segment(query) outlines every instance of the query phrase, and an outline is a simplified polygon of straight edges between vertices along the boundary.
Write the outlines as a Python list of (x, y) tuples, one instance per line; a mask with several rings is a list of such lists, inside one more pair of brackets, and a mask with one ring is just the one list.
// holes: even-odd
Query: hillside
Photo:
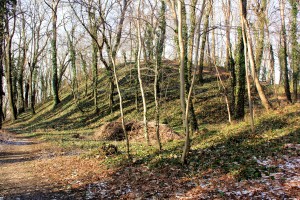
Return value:
[[(124, 141), (103, 141), (95, 140), (94, 135), (105, 123), (119, 121), (118, 103), (114, 105), (113, 113), (109, 112), (107, 95), (109, 87), (103, 71), (99, 77), (99, 113), (95, 114), (93, 110), (92, 90), (85, 96), (83, 83), (79, 89), (79, 103), (75, 101), (67, 85), (60, 91), (62, 102), (53, 110), (51, 98), (37, 106), (34, 117), (29, 110), (20, 116), (14, 123), (6, 122), (0, 143), (3, 150), (0, 154), (0, 173), (5, 175), (0, 176), (0, 183), (4, 183), (6, 179), (10, 179), (10, 184), (1, 185), (0, 195), (10, 200), (19, 197), (27, 199), (50, 198), (69, 199), (117, 199), (138, 199), (179, 199), (189, 198), (193, 199), (240, 198), (248, 199), (273, 198), (277, 199), (288, 198), (299, 198), (300, 188), (300, 123), (300, 103), (279, 107), (267, 114), (260, 105), (255, 91), (253, 90), (255, 111), (255, 133), (251, 132), (247, 113), (244, 121), (234, 121), (231, 125), (227, 121), (226, 106), (213, 69), (205, 68), (204, 73), (205, 84), (195, 84), (194, 99), (195, 110), (200, 130), (192, 136), (192, 145), (187, 166), (180, 163), (184, 139), (165, 140), (163, 144), (163, 152), (158, 152), (155, 139), (151, 141), (152, 146), (147, 146), (144, 140), (132, 137), (130, 141), (131, 161), (126, 158)], [(168, 61), (164, 65), (161, 89), (161, 122), (183, 137), (179, 97), (178, 68), (176, 63)], [(130, 65), (118, 67), (124, 105), (126, 121), (142, 121), (141, 98), (138, 111), (135, 107), (135, 78), (129, 75)], [(153, 72), (149, 69), (144, 75), (149, 120), (154, 121)], [(102, 147), (109, 144), (117, 145), (118, 153), (111, 155), (106, 155)], [(10, 177), (8, 169), (20, 171), (18, 176)], [(272, 88), (265, 87), (269, 96), (272, 97)], [(29, 170), (31, 175), (28, 183), (24, 184)], [(221, 69), (224, 79), (228, 73)], [(115, 92), (115, 102), (119, 101)]]

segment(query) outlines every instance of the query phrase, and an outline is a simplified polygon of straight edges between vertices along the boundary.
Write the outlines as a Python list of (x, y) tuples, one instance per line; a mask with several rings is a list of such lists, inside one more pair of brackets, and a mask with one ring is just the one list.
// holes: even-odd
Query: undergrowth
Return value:
[[(15, 123), (6, 122), (5, 126), (9, 130), (23, 135), (29, 138), (37, 138), (50, 142), (67, 150), (77, 149), (84, 150), (82, 158), (97, 157), (101, 165), (110, 168), (131, 165), (138, 166), (145, 165), (152, 169), (156, 169), (168, 167), (180, 167), (187, 175), (198, 175), (207, 170), (213, 169), (222, 173), (232, 175), (239, 180), (259, 178), (264, 174), (268, 174), (279, 169), (263, 167), (258, 164), (256, 159), (265, 159), (269, 157), (275, 157), (281, 154), (299, 154), (298, 150), (294, 152), (287, 151), (284, 146), (288, 143), (299, 144), (300, 137), (300, 108), (299, 104), (291, 105), (281, 109), (265, 113), (256, 106), (255, 127), (255, 132), (251, 131), (247, 115), (244, 121), (227, 124), (226, 106), (218, 88), (218, 83), (213, 75), (207, 74), (205, 85), (196, 85), (194, 92), (194, 98), (195, 110), (200, 127), (206, 130), (194, 134), (191, 139), (192, 143), (188, 165), (182, 166), (180, 161), (184, 140), (178, 140), (170, 141), (163, 144), (163, 149), (160, 153), (157, 149), (156, 141), (152, 141), (152, 145), (148, 146), (142, 142), (130, 142), (131, 160), (127, 160), (124, 141), (114, 141), (110, 142), (98, 141), (93, 138), (94, 131), (106, 122), (118, 120), (119, 116), (118, 105), (114, 105), (114, 112), (110, 113), (108, 106), (107, 92), (108, 88), (104, 87), (99, 90), (99, 106), (100, 112), (96, 114), (93, 111), (93, 103), (91, 89), (86, 97), (83, 93), (83, 88), (80, 88), (80, 101), (79, 106), (85, 111), (81, 113), (69, 92), (61, 96), (62, 101), (57, 108), (53, 109), (51, 98), (36, 106), (36, 114), (32, 116), (29, 111), (21, 115)], [(161, 101), (161, 121), (167, 124), (179, 134), (183, 134), (178, 93), (178, 76), (166, 76)], [(125, 113), (126, 120), (142, 120), (141, 112), (135, 109), (133, 92), (127, 92), (134, 89), (134, 84), (130, 84), (128, 77), (122, 77), (122, 90), (124, 95)], [(146, 90), (148, 105), (148, 120), (154, 120), (153, 86), (150, 80), (146, 86)], [(111, 143), (118, 147), (119, 153), (108, 156), (102, 155), (99, 149), (105, 143)], [(102, 76), (99, 85), (105, 85), (106, 78)], [(118, 103), (116, 95), (114, 100)]]

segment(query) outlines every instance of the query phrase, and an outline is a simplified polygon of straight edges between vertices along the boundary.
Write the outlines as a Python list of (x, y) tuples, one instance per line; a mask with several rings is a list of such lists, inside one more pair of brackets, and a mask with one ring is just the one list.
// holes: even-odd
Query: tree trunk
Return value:
[[(212, 37), (211, 35), (212, 39), (212, 45), (211, 43), (212, 52), (212, 60), (216, 62), (217, 65), (216, 54), (215, 46), (216, 48), (215, 33), (215, 29), (213, 29), (212, 32)], [(211, 24), (214, 25), (215, 25), (214, 10), (212, 6), (211, 17)]]
[(153, 29), (152, 24), (146, 23), (145, 37), (144, 41), (145, 39), (145, 48), (146, 58), (147, 62), (149, 62), (153, 61), (153, 39), (154, 41), (153, 33)]
[(265, 11), (266, 13), (267, 0), (262, 0), (260, 4), (258, 4), (257, 10), (256, 12), (258, 19), (257, 21), (258, 25), (257, 39), (256, 43), (257, 45), (255, 55), (255, 61), (257, 69), (257, 75), (259, 79), (261, 71), (261, 66), (263, 55), (265, 35), (265, 28), (264, 30), (266, 20), (265, 19), (266, 15)]
[(232, 60), (233, 59), (232, 56), (231, 48), (230, 33), (231, 25), (230, 21), (231, 15), (231, 1), (229, 0), (227, 0), (226, 6), (223, 2), (223, 9), (225, 17), (226, 35), (226, 55), (225, 68), (232, 73), (232, 69), (233, 65)]
[(113, 113), (114, 99), (114, 92), (115, 88), (113, 74), (110, 70), (108, 73), (109, 75), (110, 91), (109, 98), (109, 102), (110, 112)]
[(92, 77), (92, 82), (94, 105), (94, 112), (97, 113), (99, 112), (98, 105), (98, 97), (97, 93), (98, 81), (98, 55), (97, 57), (98, 51), (97, 38), (98, 38), (96, 21), (95, 10), (91, 10), (94, 8), (90, 8), (89, 13), (89, 24), (91, 32), (91, 34), (97, 39), (92, 38)]
[(298, 4), (296, 0), (289, 0), (292, 8), (291, 12), (292, 18), (290, 22), (291, 24), (291, 67), (293, 71), (293, 101), (294, 103), (297, 102), (298, 98), (298, 94), (299, 76), (299, 63), (300, 65), (299, 58), (299, 50), (297, 38), (297, 23), (298, 25), (297, 18), (298, 11), (299, 1)]
[(35, 114), (34, 103), (35, 99), (34, 78), (33, 78), (35, 71), (34, 73), (35, 69), (35, 66), (30, 66), (29, 85), (30, 83), (30, 107), (32, 114)]
[[(202, 39), (200, 51), (199, 66), (198, 78), (198, 82), (203, 83), (204, 79), (203, 80), (203, 76), (204, 58), (205, 46), (207, 38), (207, 35), (209, 23), (209, 17), (211, 9), (211, 5), (210, 4), (207, 8), (204, 20), (204, 26), (202, 35)], [(198, 62), (197, 60), (196, 62)]]
[(139, 83), (138, 79), (137, 66), (138, 53), (138, 49), (137, 47), (134, 53), (134, 64), (135, 62), (133, 71), (134, 81), (134, 86), (135, 102), (135, 109), (138, 113), (139, 111)]
[(162, 148), (159, 131), (160, 117), (160, 100), (159, 96), (160, 92), (160, 72), (162, 61), (162, 55), (164, 47), (166, 28), (166, 15), (165, 17), (166, 8), (165, 1), (163, 0), (161, 2), (161, 8), (159, 18), (159, 30), (156, 43), (156, 57), (155, 70), (154, 89), (155, 109), (155, 131), (159, 149), (161, 152)]
[(253, 53), (252, 42), (250, 31), (250, 29), (246, 16), (246, 6), (247, 2), (244, 0), (240, 0), (240, 7), (241, 11), (242, 23), (244, 27), (244, 30), (247, 41), (246, 44), (247, 44), (247, 48), (248, 56), (249, 58), (252, 71), (252, 75), (254, 80), (255, 85), (262, 103), (262, 104), (267, 111), (268, 111), (273, 108), (272, 107), (266, 96), (264, 91), (261, 85), (257, 76), (256, 69), (256, 67)]
[(71, 65), (72, 75), (72, 88), (74, 96), (74, 99), (77, 101), (78, 90), (77, 85), (78, 87), (77, 78), (76, 60), (76, 53), (74, 41), (74, 35), (75, 29), (74, 24), (72, 28), (70, 33), (71, 34), (67, 33), (68, 37), (69, 48), (70, 54)]
[(246, 78), (247, 83), (248, 99), (250, 115), (250, 119), (251, 129), (253, 133), (255, 131), (254, 122), (253, 108), (252, 104), (251, 91), (249, 75), (248, 68), (247, 49), (247, 42), (246, 29), (244, 21), (245, 21), (244, 18), (246, 18), (247, 0), (240, 0), (240, 12), (241, 20), (242, 32), (244, 47), (245, 66)]
[(141, 0), (139, 0), (138, 7), (138, 18), (137, 25), (138, 43), (138, 48), (137, 63), (138, 77), (140, 88), (143, 105), (143, 113), (144, 131), (145, 138), (146, 140), (148, 145), (150, 145), (148, 130), (147, 112), (147, 107), (146, 102), (143, 85), (141, 74), (140, 63), (141, 54), (142, 42), (141, 36), (140, 21), (141, 16), (140, 13), (140, 6)]
[[(24, 98), (23, 81), (24, 83), (24, 70), (26, 63), (26, 55), (27, 49), (25, 29), (25, 23), (26, 23), (24, 14), (22, 14), (22, 32), (23, 44), (22, 53), (22, 57), (19, 63), (18, 81), (18, 113), (20, 114), (24, 112), (25, 111)], [(20, 54), (19, 56), (21, 56)]]
[(196, 53), (195, 58), (195, 64), (198, 68), (197, 64), (198, 66), (199, 50), (201, 35), (201, 25), (202, 19), (204, 12), (206, 1), (207, 0), (204, 0), (202, 3), (201, 11), (197, 24), (198, 24), (197, 31), (197, 36), (195, 55)]
[[(188, 41), (188, 49), (186, 48), (188, 55), (187, 62), (186, 60), (187, 65), (186, 74), (187, 72), (186, 79), (186, 91), (188, 96), (189, 89), (191, 86), (192, 76), (191, 78), (191, 73), (193, 65), (193, 54), (194, 38), (196, 26), (196, 14), (195, 10), (196, 6), (198, 0), (192, 0), (191, 9), (190, 19), (191, 21), (189, 36), (186, 34), (185, 33), (186, 36), (185, 41)], [(190, 124), (192, 131), (193, 132), (198, 130), (198, 124), (194, 109), (192, 98), (190, 98), (189, 107), (189, 113), (191, 120)], [(184, 13), (186, 16), (185, 12), (184, 10)], [(185, 26), (187, 26), (186, 23)]]
[(3, 87), (3, 59), (2, 59), (4, 56), (3, 48), (4, 46), (4, 1), (0, 1), (0, 59), (1, 57), (0, 62), (0, 129), (2, 129), (2, 123), (4, 118), (3, 113), (3, 98), (4, 94)]
[(45, 79), (46, 75), (43, 74), (43, 72), (39, 74), (40, 79), (41, 93), (40, 97), (42, 102), (44, 102), (46, 100), (47, 94), (47, 86), (46, 77)]
[(35, 106), (37, 100), (36, 97), (38, 96), (37, 93), (36, 87), (37, 83), (37, 69), (35, 69), (33, 73), (32, 85), (31, 98), (31, 105), (32, 113), (35, 114), (35, 110), (34, 106)]
[(18, 114), (20, 114), (24, 112), (25, 110), (24, 98), (23, 83), (23, 76), (24, 70), (23, 66), (20, 66), (20, 69), (18, 75), (18, 85), (17, 83), (18, 91)]
[(14, 97), (13, 88), (12, 71), (13, 66), (12, 61), (11, 54), (11, 42), (10, 38), (7, 42), (6, 53), (6, 72), (7, 88), (9, 101), (9, 105), (12, 119), (13, 121), (17, 119), (17, 114), (15, 110), (15, 106)]
[(13, 26), (11, 29), (9, 21), (10, 16), (9, 16), (8, 12), (6, 13), (5, 24), (6, 39), (5, 58), (6, 73), (7, 87), (8, 95), (10, 111), (11, 113), (11, 117), (13, 121), (17, 119), (17, 116), (14, 98), (13, 87), (12, 73), (13, 69), (12, 49), (12, 39), (15, 32), (16, 18), (16, 3), (14, 3), (13, 6), (12, 10), (13, 22)]
[(26, 83), (25, 81), (25, 93), (24, 100), (25, 108), (28, 108), (29, 104), (28, 101), (29, 103), (29, 81), (28, 79)]
[[(182, 156), (181, 159), (182, 163), (185, 163), (190, 147), (190, 139), (189, 132), (188, 123), (186, 115), (186, 111), (185, 92), (185, 64), (186, 66), (185, 60), (186, 62), (185, 56), (186, 54), (185, 49), (186, 49), (184, 40), (183, 29), (183, 24), (184, 26), (182, 15), (183, 7), (182, 2), (181, 0), (177, 0), (178, 12), (177, 10), (178, 22), (178, 40), (180, 51), (180, 70), (179, 68), (180, 74), (180, 96), (182, 115), (183, 125), (185, 132), (186, 136), (185, 143)], [(183, 3), (184, 5), (184, 0)]]
[(54, 107), (55, 107), (60, 103), (59, 94), (58, 80), (57, 69), (57, 43), (56, 45), (57, 39), (57, 9), (59, 1), (60, 0), (52, 0), (52, 43), (51, 41), (52, 49), (52, 86), (54, 98)]
[(87, 64), (82, 54), (80, 52), (80, 54), (82, 65), (83, 70), (84, 74), (85, 86), (84, 90), (85, 96), (87, 96), (88, 86), (88, 75), (87, 68)]
[(112, 55), (111, 54), (111, 59), (113, 67), (114, 74), (114, 78), (115, 80), (118, 93), (119, 99), (119, 103), (121, 119), (122, 127), (125, 137), (126, 141), (126, 148), (128, 160), (130, 157), (129, 140), (125, 125), (125, 122), (123, 108), (123, 102), (121, 92), (119, 87), (118, 78), (116, 71), (116, 69), (115, 60), (114, 60)]
[(281, 60), (280, 63), (282, 65), (281, 69), (283, 70), (284, 88), (286, 97), (288, 102), (291, 103), (292, 103), (292, 101), (290, 89), (288, 73), (287, 53), (286, 31), (285, 24), (285, 18), (284, 9), (285, 5), (284, 4), (284, 0), (280, 0), (280, 5), (281, 23), (281, 33), (280, 52), (279, 59)]
[(231, 110), (230, 111), (232, 115), (236, 112), (234, 112), (235, 106), (235, 94), (236, 78), (234, 62), (232, 54), (230, 36), (230, 30), (231, 25), (230, 21), (231, 15), (231, 1), (229, 0), (227, 0), (227, 5), (223, 4), (223, 8), (225, 17), (226, 35), (226, 56), (225, 67), (230, 73), (230, 79), (231, 87), (230, 94), (231, 98), (230, 105)]
[(198, 1), (199, 0), (192, 0), (191, 3), (190, 20), (191, 21), (189, 34), (188, 41), (188, 76), (190, 81), (191, 79), (191, 70), (193, 66), (193, 62), (194, 44), (194, 38), (196, 27), (196, 5)]
[[(114, 45), (110, 44), (108, 44), (106, 37), (104, 38), (107, 45), (111, 52), (111, 63), (116, 60), (117, 52), (118, 51), (121, 40), (122, 33), (125, 16), (128, 6), (130, 3), (131, 2), (127, 0), (123, 0), (122, 2), (122, 6), (120, 18), (117, 28), (116, 36)], [(113, 97), (115, 88), (114, 82), (113, 77), (114, 79), (114, 72), (111, 66), (109, 67), (110, 83), (110, 100), (111, 112), (113, 111), (114, 99)]]
[(244, 108), (245, 104), (245, 83), (246, 85), (245, 76), (246, 78), (245, 65), (244, 44), (242, 34), (242, 30), (238, 28), (238, 42), (236, 47), (235, 60), (235, 67), (237, 74), (237, 83), (235, 93), (236, 91), (235, 115), (235, 119), (243, 119), (245, 112)]

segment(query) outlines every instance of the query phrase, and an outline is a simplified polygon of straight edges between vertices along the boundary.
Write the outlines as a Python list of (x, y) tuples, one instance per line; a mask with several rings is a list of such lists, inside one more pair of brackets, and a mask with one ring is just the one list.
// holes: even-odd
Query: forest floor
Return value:
[[(174, 63), (167, 63), (162, 87), (161, 122), (178, 134), (179, 138), (163, 140), (163, 151), (158, 151), (156, 140), (151, 137), (151, 146), (147, 145), (141, 133), (138, 137), (130, 136), (130, 151), (132, 159), (128, 160), (126, 154), (126, 146), (124, 141), (102, 141), (94, 138), (106, 123), (119, 121), (118, 103), (114, 105), (112, 114), (108, 108), (109, 103), (107, 97), (109, 87), (99, 88), (99, 113), (95, 114), (93, 107), (92, 89), (85, 94), (83, 85), (80, 89), (80, 102), (75, 102), (69, 88), (62, 88), (61, 103), (53, 109), (51, 97), (36, 106), (36, 114), (32, 115), (29, 110), (19, 116), (15, 122), (6, 121), (0, 135), (0, 200), (13, 199), (25, 200), (40, 199), (300, 199), (300, 103), (289, 105), (281, 98), (281, 104), (277, 106), (272, 87), (264, 86), (275, 108), (272, 112), (265, 112), (254, 89), (253, 96), (255, 123), (255, 132), (251, 131), (247, 109), (245, 119), (241, 121), (234, 121), (231, 125), (227, 121), (227, 109), (213, 70), (205, 68), (205, 83), (195, 85), (194, 98), (195, 111), (200, 131), (191, 136), (191, 150), (188, 156), (188, 163), (182, 166), (180, 159), (184, 143), (178, 87), (178, 66)], [(142, 120), (142, 111), (135, 106), (135, 84), (131, 84), (131, 78), (120, 75), (120, 83), (124, 98), (124, 110), (127, 122)], [(147, 99), (149, 121), (153, 121), (155, 110), (152, 93), (153, 85), (151, 79), (144, 76)], [(116, 145), (119, 153), (107, 156), (101, 148), (105, 145)], [(99, 80), (99, 85), (108, 85), (104, 75)], [(225, 71), (220, 70), (225, 80), (227, 76)], [(162, 129), (162, 138), (169, 137)], [(82, 113), (78, 107), (82, 108)]]
[[(207, 167), (203, 170), (195, 170), (194, 165), (196, 165), (194, 155), (201, 161), (200, 157), (216, 159), (221, 167), (226, 160), (236, 155), (243, 158), (244, 148), (239, 152), (230, 152), (228, 145), (235, 145), (239, 142), (237, 137), (228, 144), (224, 143), (218, 147), (194, 150), (191, 154), (191, 162), (185, 166), (164, 160), (164, 164), (159, 167), (151, 167), (145, 162), (136, 160), (111, 168), (104, 164), (99, 156), (83, 156), (82, 150), (70, 148), (66, 149), (52, 143), (39, 140), (21, 134), (4, 131), (0, 132), (0, 199), (229, 199), (300, 199), (300, 155), (299, 132), (299, 112), (291, 112), (294, 108), (281, 113), (290, 117), (293, 127), (292, 138), (276, 138), (276, 148), (281, 150), (267, 156), (258, 156), (254, 153), (252, 157), (247, 161), (247, 166), (254, 166), (239, 174), (245, 173), (245, 178), (240, 179), (232, 173), (224, 173), (223, 169), (213, 166)], [(273, 142), (271, 139), (265, 147), (260, 146), (261, 151), (269, 152), (267, 148), (273, 149)], [(242, 164), (237, 161), (229, 164), (238, 168)], [(169, 158), (176, 158), (176, 155), (168, 154)], [(270, 123), (279, 123), (275, 121)], [(217, 151), (217, 154), (212, 151)]]

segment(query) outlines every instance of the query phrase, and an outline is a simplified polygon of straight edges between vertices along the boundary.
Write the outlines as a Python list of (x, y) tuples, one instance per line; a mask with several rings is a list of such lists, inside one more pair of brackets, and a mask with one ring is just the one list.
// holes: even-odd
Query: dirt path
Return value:
[[(74, 190), (67, 184), (69, 182), (62, 181), (65, 177), (67, 180), (71, 173), (78, 167), (77, 164), (79, 163), (83, 166), (89, 164), (80, 162), (76, 164), (71, 164), (76, 160), (76, 156), (67, 155), (58, 148), (43, 142), (43, 143), (36, 140), (28, 139), (16, 134), (10, 133), (6, 131), (0, 131), (0, 199), (61, 199), (67, 199), (72, 196), (76, 199), (74, 195), (83, 195), (79, 192)], [(71, 177), (69, 181), (74, 181)]]
[(35, 168), (35, 161), (39, 158), (46, 146), (43, 144), (36, 141), (31, 140), (23, 138), (19, 136), (8, 132), (2, 131), (0, 134), (0, 197), (13, 196), (13, 195), (24, 194), (28, 193), (37, 189), (42, 185), (42, 181), (36, 173)]

